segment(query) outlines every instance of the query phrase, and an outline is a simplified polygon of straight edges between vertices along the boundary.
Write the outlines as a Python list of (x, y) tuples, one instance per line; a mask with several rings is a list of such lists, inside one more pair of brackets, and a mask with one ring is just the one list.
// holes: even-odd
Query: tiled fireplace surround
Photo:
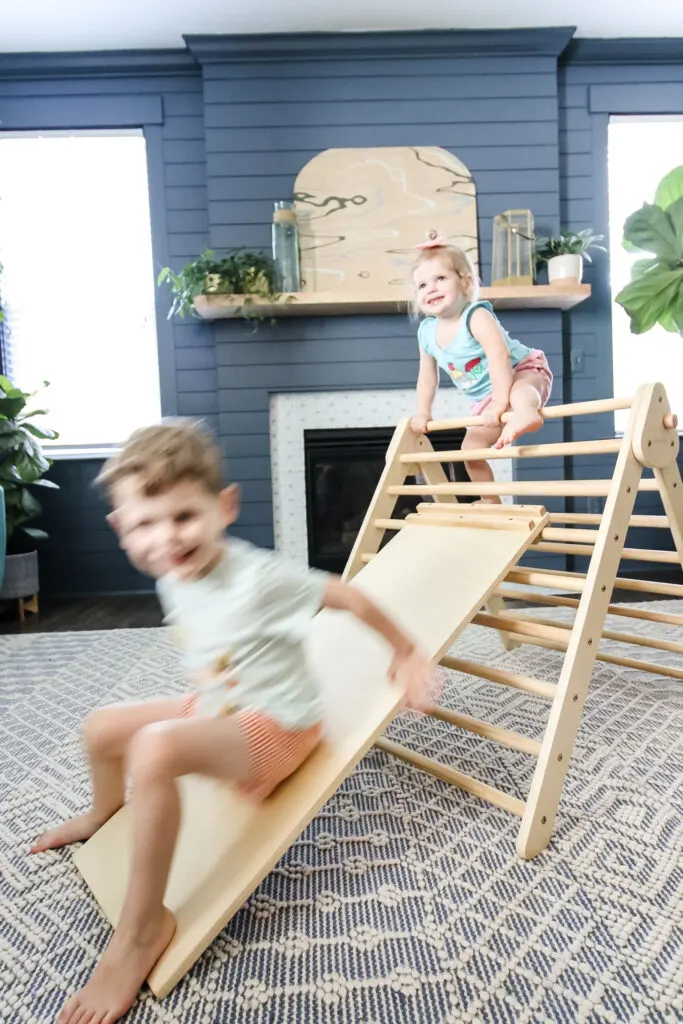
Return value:
[[(412, 410), (414, 403), (414, 389), (383, 389), (304, 393), (283, 393), (270, 395), (270, 443), (273, 496), (274, 539), (276, 549), (304, 565), (308, 564), (304, 447), (304, 430), (392, 427)], [(437, 396), (433, 409), (435, 418), (467, 416), (470, 403), (453, 390), (444, 389)], [(503, 459), (492, 462), (495, 478), (506, 481), (512, 479), (512, 460)]]

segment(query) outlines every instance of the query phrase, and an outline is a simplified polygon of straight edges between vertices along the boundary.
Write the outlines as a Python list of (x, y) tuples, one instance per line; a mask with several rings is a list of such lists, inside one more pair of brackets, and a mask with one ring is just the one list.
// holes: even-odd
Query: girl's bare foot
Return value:
[(496, 496), (490, 496), (486, 497), (483, 497), (471, 503), (474, 506), (499, 505), (502, 504), (500, 497)]
[(133, 931), (117, 928), (91, 978), (81, 990), (68, 1000), (57, 1018), (57, 1024), (76, 1024), (82, 1022), (89, 1024), (111, 1024), (123, 1017), (134, 1003), (140, 988), (161, 955), (171, 942), (176, 926), (175, 918), (165, 907), (161, 907), (158, 916), (145, 924), (144, 928)]
[(77, 816), (46, 832), (36, 841), (30, 849), (31, 854), (42, 852), (51, 849), (57, 848), (90, 838), (101, 826), (105, 822), (100, 818), (95, 816), (92, 811), (83, 815)]
[(504, 425), (501, 434), (494, 446), (497, 450), (504, 447), (523, 434), (534, 432), (541, 428), (543, 424), (543, 419), (538, 409), (531, 406), (526, 406), (512, 412), (511, 418)]

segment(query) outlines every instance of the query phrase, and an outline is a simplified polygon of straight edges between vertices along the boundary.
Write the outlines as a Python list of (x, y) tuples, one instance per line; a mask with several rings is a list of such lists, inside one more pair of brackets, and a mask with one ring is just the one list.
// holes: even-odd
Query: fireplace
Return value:
[[(343, 571), (384, 467), (386, 452), (394, 431), (393, 426), (382, 428), (314, 429), (304, 431), (304, 445), (308, 558), (310, 566), (336, 573)], [(429, 439), (437, 450), (459, 449), (464, 437), (464, 430), (443, 431)], [(403, 518), (415, 510), (419, 501), (426, 500), (418, 496), (399, 496), (393, 514), (395, 518)], [(457, 462), (444, 467), (451, 481), (468, 481), (464, 463)], [(405, 483), (416, 483), (415, 477), (408, 477)]]

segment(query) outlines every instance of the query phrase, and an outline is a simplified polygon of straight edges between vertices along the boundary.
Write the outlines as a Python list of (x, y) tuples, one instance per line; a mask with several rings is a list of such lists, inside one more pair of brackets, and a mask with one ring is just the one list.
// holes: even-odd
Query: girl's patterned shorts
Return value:
[[(295, 771), (306, 759), (322, 739), (322, 723), (301, 729), (288, 729), (261, 711), (237, 710), (232, 714), (246, 741), (252, 770), (248, 779), (237, 784), (238, 791), (254, 802), (260, 802), (272, 792), (276, 786)], [(192, 717), (195, 711), (196, 699), (195, 694), (188, 694), (182, 702), (181, 717)]]
[[(548, 364), (545, 354), (542, 350), (532, 349), (526, 357), (513, 368), (513, 381), (522, 373), (533, 373), (541, 378), (541, 387), (540, 391), (541, 405), (545, 406), (550, 396), (553, 380), (553, 376)], [(492, 400), (492, 393), (473, 403), (470, 408), (470, 415), (480, 415)]]

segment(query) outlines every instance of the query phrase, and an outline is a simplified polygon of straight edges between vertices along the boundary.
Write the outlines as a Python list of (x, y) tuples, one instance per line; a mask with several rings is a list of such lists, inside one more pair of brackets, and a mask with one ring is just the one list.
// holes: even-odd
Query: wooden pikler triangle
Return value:
[[(595, 658), (683, 678), (683, 670), (600, 652), (605, 620), (612, 590), (618, 586), (683, 597), (683, 585), (621, 580), (616, 574), (621, 557), (683, 563), (683, 486), (677, 466), (678, 434), (662, 385), (644, 385), (633, 399), (548, 407), (545, 418), (631, 408), (625, 436), (595, 442), (525, 445), (502, 451), (467, 452), (467, 458), (521, 458), (614, 453), (617, 461), (610, 480), (493, 483), (485, 486), (449, 482), (440, 463), (465, 460), (461, 451), (435, 453), (427, 437), (413, 436), (407, 421), (399, 424), (387, 454), (387, 463), (346, 568), (346, 578), (375, 598), (429, 654), (448, 667), (547, 698), (552, 703), (543, 738), (538, 741), (445, 708), (432, 708), (432, 714), (457, 726), (534, 756), (537, 766), (525, 801), (382, 738), (382, 733), (400, 709), (400, 696), (386, 678), (392, 653), (380, 639), (350, 616), (325, 610), (312, 622), (308, 650), (322, 687), (327, 738), (302, 767), (257, 808), (242, 800), (231, 787), (192, 777), (181, 780), (182, 825), (165, 899), (178, 921), (176, 936), (151, 973), (148, 984), (162, 998), (192, 965), (373, 744), (521, 817), (517, 853), (528, 859), (544, 849), (550, 838)], [(130, 844), (130, 816), (125, 806), (74, 855), (75, 863), (110, 921), (116, 924), (127, 885)], [(507, 647), (528, 642), (567, 651), (557, 685), (528, 675), (454, 658), (446, 652), (470, 621), (497, 630)], [(503, 583), (577, 591), (579, 598), (550, 596), (542, 602), (577, 607), (572, 628), (505, 611)], [(540, 505), (469, 506), (457, 503), (457, 495), (482, 493), (486, 494), (603, 496), (606, 500), (602, 515), (549, 513)], [(518, 564), (528, 550), (592, 554), (586, 574), (530, 569)], [(670, 528), (676, 552), (642, 552), (624, 547), (629, 526), (649, 526)], [(656, 490), (660, 492), (666, 516), (633, 516), (638, 490)], [(398, 498), (402, 494), (432, 495), (405, 519), (391, 519)], [(621, 608), (622, 613), (683, 626), (683, 616)], [(477, 419), (431, 423), (432, 431), (469, 425)], [(672, 642), (647, 640), (649, 646), (670, 651)], [(618, 633), (617, 639), (640, 644), (644, 638)], [(642, 479), (644, 467), (653, 469), (654, 480)], [(425, 483), (404, 483), (419, 472)], [(566, 523), (579, 529), (560, 529), (552, 523)], [(387, 531), (393, 531), (392, 539), (382, 547)], [(540, 600), (537, 590), (528, 599)]]

